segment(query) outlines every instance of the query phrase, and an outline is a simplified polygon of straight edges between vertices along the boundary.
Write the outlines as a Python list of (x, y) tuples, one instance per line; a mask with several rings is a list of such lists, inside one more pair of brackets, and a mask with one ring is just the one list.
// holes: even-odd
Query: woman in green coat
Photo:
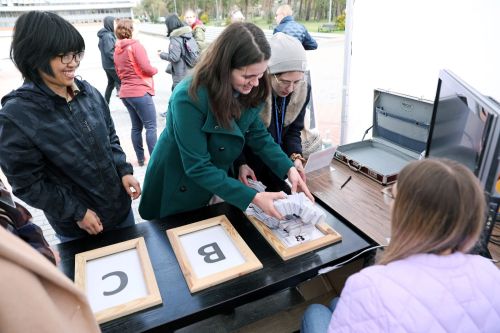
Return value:
[(273, 205), (273, 201), (283, 198), (284, 194), (279, 192), (258, 192), (228, 175), (233, 162), (240, 154), (246, 143), (278, 177), (283, 178), (287, 176), (292, 185), (292, 191), (301, 190), (312, 200), (312, 196), (291, 161), (274, 141), (259, 118), (259, 114), (270, 90), (270, 84), (266, 73), (270, 52), (270, 47), (261, 29), (250, 23), (238, 23), (228, 26), (209, 48), (195, 68), (193, 77), (183, 80), (175, 89), (170, 98), (165, 129), (158, 140), (148, 165), (139, 210), (144, 219), (154, 219), (203, 207), (213, 201), (215, 195), (243, 210), (252, 202), (270, 215), (280, 218), (280, 214)]

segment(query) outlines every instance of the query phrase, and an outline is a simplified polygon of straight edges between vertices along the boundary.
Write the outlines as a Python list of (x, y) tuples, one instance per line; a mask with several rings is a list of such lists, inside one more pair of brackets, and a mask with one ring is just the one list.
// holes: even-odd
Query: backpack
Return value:
[(190, 37), (188, 38), (182, 37), (183, 45), (183, 49), (181, 53), (181, 57), (185, 62), (188, 67), (193, 68), (196, 64), (198, 62), (199, 54), (200, 56), (200, 51), (198, 46), (194, 38)]

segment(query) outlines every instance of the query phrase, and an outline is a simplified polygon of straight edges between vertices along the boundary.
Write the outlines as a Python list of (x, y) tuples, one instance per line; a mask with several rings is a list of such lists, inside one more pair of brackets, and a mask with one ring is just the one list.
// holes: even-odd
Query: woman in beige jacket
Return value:
[(74, 333), (81, 332), (101, 332), (84, 294), (50, 262), (27, 244), (2, 228), (0, 230), (0, 332), (70, 332)]

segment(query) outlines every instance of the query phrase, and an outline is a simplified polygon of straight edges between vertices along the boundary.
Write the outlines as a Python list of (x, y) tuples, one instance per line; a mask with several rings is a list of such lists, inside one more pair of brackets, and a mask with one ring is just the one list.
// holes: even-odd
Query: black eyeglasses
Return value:
[(305, 78), (295, 81), (284, 80), (280, 80), (274, 73), (273, 75), (277, 83), (283, 88), (287, 88), (293, 85), (295, 87), (296, 87), (305, 83)]
[(80, 51), (82, 52), (74, 53), (68, 53), (60, 55), (57, 56), (60, 57), (62, 63), (64, 64), (68, 64), (72, 62), (74, 60), (78, 63), (83, 59), (84, 55), (84, 51)]

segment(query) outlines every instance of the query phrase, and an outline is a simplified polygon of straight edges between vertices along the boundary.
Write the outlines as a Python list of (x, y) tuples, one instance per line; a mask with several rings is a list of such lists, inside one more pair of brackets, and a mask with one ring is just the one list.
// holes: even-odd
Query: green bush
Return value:
[(346, 15), (344, 10), (343, 13), (341, 15), (337, 16), (336, 21), (336, 29), (339, 30), (344, 31), (345, 29), (345, 23)]
[(202, 13), (199, 17), (199, 18), (205, 25), (209, 23), (209, 18), (208, 14), (204, 12), (205, 13)]

